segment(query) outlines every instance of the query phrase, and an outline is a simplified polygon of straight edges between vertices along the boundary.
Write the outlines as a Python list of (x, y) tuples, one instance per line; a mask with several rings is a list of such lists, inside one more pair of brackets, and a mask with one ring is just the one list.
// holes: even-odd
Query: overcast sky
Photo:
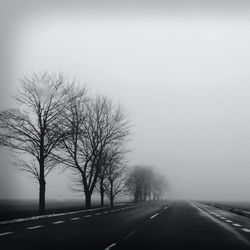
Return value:
[[(133, 124), (129, 155), (130, 165), (139, 164), (155, 165), (168, 178), (171, 185), (171, 195), (178, 197), (203, 199), (250, 200), (250, 36), (250, 1), (204, 1), (88, 1), (92, 4), (82, 1), (7, 1), (1, 1), (1, 49), (1, 69), (0, 104), (3, 109), (13, 105), (11, 98), (19, 84), (18, 80), (34, 71), (61, 72), (70, 79), (74, 77), (94, 91), (101, 91), (113, 97), (122, 104), (130, 114), (130, 119)], [(0, 198), (37, 198), (39, 187), (28, 178), (15, 171), (10, 156), (6, 150), (0, 149)], [(69, 182), (65, 175), (54, 172), (47, 180), (47, 197), (60, 199), (77, 197), (69, 191)]]

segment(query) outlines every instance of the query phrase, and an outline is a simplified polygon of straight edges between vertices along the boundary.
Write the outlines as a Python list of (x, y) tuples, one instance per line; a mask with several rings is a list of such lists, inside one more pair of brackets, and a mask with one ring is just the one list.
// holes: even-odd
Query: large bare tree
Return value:
[(72, 170), (77, 179), (77, 185), (80, 186), (80, 190), (83, 190), (85, 195), (85, 204), (87, 208), (91, 208), (91, 197), (101, 172), (103, 155), (106, 147), (111, 144), (115, 145), (125, 138), (128, 134), (128, 124), (127, 115), (122, 110), (120, 106), (116, 106), (109, 98), (99, 95), (95, 97), (87, 97), (85, 89), (72, 91), (69, 95), (67, 109), (63, 114), (65, 131), (68, 131), (66, 136), (62, 141), (60, 152), (59, 161)]
[(15, 98), (19, 108), (6, 110), (0, 112), (0, 144), (12, 149), (17, 155), (16, 165), (22, 170), (32, 175), (39, 182), (39, 213), (42, 214), (45, 212), (45, 191), (46, 183), (45, 178), (55, 165), (51, 156), (54, 150), (58, 145), (64, 134), (61, 128), (61, 113), (65, 105), (65, 96), (69, 87), (62, 75), (51, 75), (47, 73), (38, 73), (21, 80), (21, 86), (18, 93)]

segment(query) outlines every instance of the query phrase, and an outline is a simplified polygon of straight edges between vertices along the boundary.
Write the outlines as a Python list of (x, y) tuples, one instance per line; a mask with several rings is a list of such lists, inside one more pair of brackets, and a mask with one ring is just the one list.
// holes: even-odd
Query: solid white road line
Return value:
[(93, 216), (91, 215), (85, 215), (84, 217), (86, 218), (91, 217)]
[(80, 217), (77, 217), (69, 219), (72, 220), (72, 221), (80, 219)]
[(66, 221), (57, 221), (55, 222), (51, 223), (53, 224), (61, 224), (65, 222)]
[(151, 219), (155, 218), (159, 213), (157, 213), (152, 216), (149, 218)]
[(248, 232), (249, 234), (250, 230), (250, 229), (244, 228), (241, 229), (245, 232)]
[(108, 250), (112, 248), (112, 247), (116, 245), (116, 243), (112, 243), (111, 245), (104, 249), (104, 250)]
[(6, 235), (13, 234), (13, 232), (3, 232), (5, 233), (0, 233), (0, 236), (5, 236)]
[(235, 226), (237, 227), (240, 227), (242, 225), (235, 223), (231, 224)]
[(94, 211), (103, 209), (103, 207), (99, 208), (98, 208), (83, 210), (75, 211), (63, 213), (53, 214), (39, 216), (35, 216), (27, 218), (25, 218), (13, 219), (4, 221), (0, 221), (0, 225), (15, 223), (23, 222), (28, 221), (41, 219), (46, 218), (51, 218), (60, 216), (65, 215), (70, 215), (80, 213), (85, 213), (90, 211)]
[[(238, 239), (249, 247), (250, 247), (250, 243), (247, 238), (246, 238), (235, 229), (229, 225), (218, 219), (212, 216), (204, 209), (202, 209), (191, 203), (190, 203), (193, 207), (197, 207), (196, 208), (200, 213), (209, 218), (214, 222), (218, 224), (222, 227), (230, 232), (235, 235)], [(237, 224), (235, 225), (239, 225), (239, 226), (241, 225)], [(231, 224), (234, 225), (236, 224)]]

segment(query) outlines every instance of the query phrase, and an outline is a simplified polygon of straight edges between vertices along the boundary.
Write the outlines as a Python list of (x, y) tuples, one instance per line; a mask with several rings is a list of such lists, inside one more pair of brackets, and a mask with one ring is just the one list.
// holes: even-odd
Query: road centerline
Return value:
[(3, 232), (5, 233), (0, 233), (0, 236), (3, 236), (13, 234), (15, 232)]
[(159, 213), (157, 213), (153, 215), (149, 218), (152, 219), (159, 215)]
[(40, 228), (44, 227), (41, 225), (36, 225), (38, 226), (34, 226), (26, 228), (26, 229), (31, 230)]
[(79, 220), (81, 218), (79, 217), (76, 217), (69, 219), (73, 221), (75, 220)]
[(65, 222), (66, 221), (57, 221), (55, 222), (51, 223), (53, 224), (61, 224)]

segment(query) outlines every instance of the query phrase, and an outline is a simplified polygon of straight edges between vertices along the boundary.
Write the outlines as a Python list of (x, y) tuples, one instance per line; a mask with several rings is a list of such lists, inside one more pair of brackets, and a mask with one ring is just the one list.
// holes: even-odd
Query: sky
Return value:
[[(203, 0), (149, 1), (56, 1), (6, 0), (1, 2), (0, 19), (1, 58), (0, 81), (0, 108), (5, 109), (14, 105), (12, 97), (16, 92), (19, 85), (19, 80), (35, 71), (61, 72), (69, 79), (76, 78), (80, 84), (86, 84), (92, 90), (107, 94), (122, 104), (128, 113), (132, 124), (132, 133), (128, 147), (131, 151), (128, 156), (130, 165), (141, 164), (152, 165), (169, 180), (169, 197), (211, 200), (249, 200), (250, 184), (250, 70), (250, 1)], [(13, 167), (11, 154), (5, 148), (0, 148), (0, 198), (38, 198), (38, 185)], [(70, 191), (68, 175), (57, 170), (47, 178), (47, 197), (57, 199), (76, 198), (80, 195)]]

